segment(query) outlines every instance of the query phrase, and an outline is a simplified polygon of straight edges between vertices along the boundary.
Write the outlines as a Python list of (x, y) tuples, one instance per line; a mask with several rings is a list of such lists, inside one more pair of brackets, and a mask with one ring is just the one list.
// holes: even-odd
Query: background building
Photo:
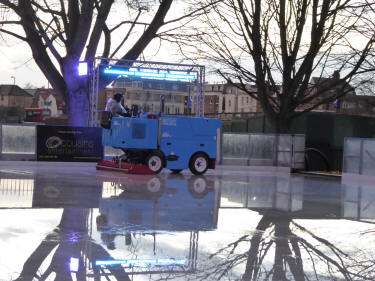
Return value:
[(53, 89), (49, 89), (39, 88), (41, 89), (36, 89), (31, 107), (35, 108), (39, 108), (48, 109), (51, 111), (51, 117), (58, 117), (62, 116), (65, 112), (66, 105), (62, 97), (56, 93)]
[[(242, 118), (246, 118), (253, 115), (257, 113), (258, 104), (257, 100), (253, 98), (245, 92), (232, 85), (226, 84), (206, 84), (205, 87), (205, 104), (204, 102), (205, 110), (205, 114), (209, 117), (214, 117), (219, 118), (224, 120), (228, 120)], [(253, 92), (256, 92), (256, 87), (252, 85), (248, 85), (248, 89)]]
[(350, 115), (373, 116), (375, 116), (375, 96), (371, 96), (351, 95), (347, 95), (340, 99), (339, 99), (337, 111), (337, 112), (346, 114)]
[[(122, 77), (112, 83), (112, 88), (107, 88), (102, 91), (99, 96), (99, 111), (104, 110), (106, 101), (116, 93), (122, 93), (125, 98), (125, 105), (130, 108), (134, 103), (144, 112), (159, 112), (160, 95), (165, 95), (165, 114), (186, 115), (195, 115), (196, 107), (196, 86), (189, 83), (178, 81), (172, 81), (148, 79), (138, 79)], [(223, 120), (244, 119), (264, 113), (258, 100), (257, 100), (235, 86), (221, 83), (211, 83), (205, 85), (204, 111), (207, 117), (219, 118)], [(333, 112), (351, 114), (368, 115), (375, 116), (375, 97), (369, 96), (359, 96), (355, 94), (355, 89), (344, 81), (341, 83), (335, 83), (340, 77), (339, 72), (334, 72), (333, 76), (328, 78), (320, 77), (321, 78), (313, 77), (310, 82), (311, 85), (310, 90), (313, 95), (323, 87), (330, 87), (331, 83), (334, 86), (325, 93), (323, 97), (332, 96), (338, 96), (345, 90), (346, 95), (331, 102), (320, 105), (311, 111), (316, 112)], [(321, 102), (322, 97), (316, 97), (308, 104), (299, 106), (296, 111), (301, 111), (314, 105)], [(247, 85), (249, 91), (256, 93), (257, 89), (255, 85)]]
[(33, 100), (33, 96), (27, 92), (16, 85), (0, 85), (0, 106), (9, 107), (17, 107), (22, 109), (31, 105)]

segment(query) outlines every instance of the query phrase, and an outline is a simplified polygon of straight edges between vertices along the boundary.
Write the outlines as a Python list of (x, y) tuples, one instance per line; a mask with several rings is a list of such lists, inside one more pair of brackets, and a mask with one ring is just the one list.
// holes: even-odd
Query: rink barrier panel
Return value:
[[(221, 131), (218, 140), (218, 155), (217, 164), (228, 165), (257, 166), (288, 167), (292, 169), (304, 169), (305, 135), (295, 134), (276, 134), (254, 133), (224, 133)], [(0, 124), (0, 140), (1, 138), (0, 154), (1, 160), (36, 160), (36, 146), (37, 142), (36, 123), (6, 124)], [(121, 155), (123, 151), (110, 147), (104, 147), (104, 158), (109, 159), (115, 156)]]
[(374, 210), (375, 212), (375, 204), (373, 201), (375, 191), (373, 187), (375, 180), (375, 138), (353, 138), (349, 137), (344, 139), (343, 166), (343, 170), (341, 182), (344, 187), (342, 194), (342, 200), (343, 204), (342, 213), (342, 218), (366, 221), (372, 221)]

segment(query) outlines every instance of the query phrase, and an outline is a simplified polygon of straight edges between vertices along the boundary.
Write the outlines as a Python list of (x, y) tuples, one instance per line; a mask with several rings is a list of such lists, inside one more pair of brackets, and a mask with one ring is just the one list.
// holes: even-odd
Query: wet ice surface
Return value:
[(95, 170), (95, 164), (24, 162), (0, 162), (0, 280), (375, 280), (375, 252), (374, 248), (375, 184), (365, 184), (341, 183), (340, 179), (297, 176), (284, 173), (260, 172), (251, 172), (238, 168), (233, 168), (229, 171), (221, 167), (200, 177), (192, 176), (187, 170), (180, 175), (173, 175), (166, 171), (157, 176), (126, 175)]

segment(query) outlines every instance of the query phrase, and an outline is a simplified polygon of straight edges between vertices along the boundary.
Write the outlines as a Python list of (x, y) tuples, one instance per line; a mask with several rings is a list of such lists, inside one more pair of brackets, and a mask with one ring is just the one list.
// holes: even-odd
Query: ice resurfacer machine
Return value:
[(163, 168), (167, 168), (175, 172), (180, 172), (181, 170), (189, 168), (192, 173), (198, 175), (205, 173), (209, 169), (215, 169), (217, 153), (217, 141), (220, 136), (221, 130), (221, 121), (218, 119), (213, 119), (201, 117), (190, 117), (156, 114), (145, 114), (139, 117), (115, 117), (108, 119), (108, 123), (103, 125), (103, 134), (102, 141), (104, 146), (111, 146), (115, 148), (123, 150), (124, 155), (111, 161), (105, 161), (99, 162), (97, 168), (100, 169), (123, 170), (130, 173), (147, 173), (151, 170), (152, 173), (159, 173)]

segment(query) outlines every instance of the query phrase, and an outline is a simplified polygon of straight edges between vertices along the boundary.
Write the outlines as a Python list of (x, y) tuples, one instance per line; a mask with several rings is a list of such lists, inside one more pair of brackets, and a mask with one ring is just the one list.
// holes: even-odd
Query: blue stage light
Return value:
[(136, 71), (132, 71), (117, 69), (112, 69), (105, 68), (104, 71), (105, 74), (111, 74), (122, 75), (139, 77), (144, 78), (153, 78), (171, 80), (194, 80), (196, 79), (195, 75), (191, 74), (181, 74), (161, 73), (156, 72)]
[(115, 260), (104, 260), (100, 261), (100, 260), (96, 261), (95, 264), (97, 266), (106, 266), (121, 265), (137, 267), (148, 267), (161, 266), (178, 265), (182, 265), (180, 266), (186, 265), (186, 259), (160, 258), (162, 259), (137, 259)]
[(195, 79), (195, 75), (185, 74), (168, 74), (170, 73), (166, 74), (166, 78), (169, 79), (180, 79), (193, 80)]
[(84, 76), (88, 74), (88, 63), (86, 62), (79, 62), (78, 67), (78, 75), (80, 76)]
[(113, 69), (104, 69), (104, 73), (109, 74), (118, 74), (122, 75), (135, 76), (135, 75), (134, 71), (119, 70)]
[(69, 264), (70, 270), (70, 272), (78, 272), (79, 266), (79, 259), (71, 257), (70, 260)]
[(136, 71), (134, 75), (136, 76), (143, 77), (160, 78), (162, 79), (165, 78), (165, 74), (163, 73), (144, 72), (142, 71)]

